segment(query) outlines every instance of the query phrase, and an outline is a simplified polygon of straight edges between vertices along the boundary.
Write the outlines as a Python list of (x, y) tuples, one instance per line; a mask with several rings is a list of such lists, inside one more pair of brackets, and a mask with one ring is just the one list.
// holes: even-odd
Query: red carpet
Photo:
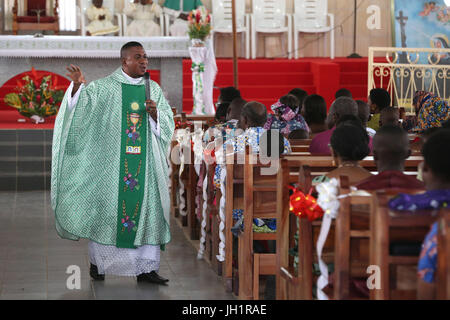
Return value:
[[(367, 100), (368, 62), (367, 58), (357, 59), (337, 58), (333, 60), (326, 58), (305, 58), (300, 60), (277, 59), (262, 59), (250, 60), (240, 59), (238, 63), (239, 77), (239, 88), (244, 99), (248, 101), (255, 100), (265, 104), (268, 108), (282, 96), (286, 94), (292, 89), (298, 87), (304, 89), (310, 94), (321, 94), (330, 106), (332, 102), (336, 91), (341, 88), (347, 88), (352, 92), (355, 99)], [(0, 90), (0, 129), (14, 128), (33, 129), (53, 128), (53, 119), (47, 119), (46, 123), (37, 125), (30, 122), (24, 123), (17, 122), (18, 118), (25, 119), (16, 111), (3, 102), (4, 94), (13, 90), (15, 82), (8, 81)], [(191, 71), (191, 60), (186, 58), (183, 62), (183, 112), (191, 113), (193, 105)], [(218, 72), (215, 83), (215, 87), (233, 86), (233, 68), (231, 59), (217, 59)], [(159, 72), (151, 71), (151, 78), (159, 82)], [(219, 89), (214, 89), (214, 99), (216, 100), (219, 94)]]
[[(278, 59), (262, 59), (250, 60), (240, 59), (238, 63), (239, 80), (239, 88), (244, 99), (248, 101), (256, 100), (265, 104), (268, 108), (282, 96), (286, 94), (292, 89), (298, 87), (304, 89), (310, 94), (319, 94), (323, 96), (329, 106), (334, 100), (334, 93), (341, 88), (347, 88), (352, 92), (355, 99), (367, 100), (368, 58), (357, 59), (337, 58), (333, 60), (326, 58), (307, 58), (298, 60)], [(231, 59), (217, 59), (218, 72), (215, 83), (216, 87), (233, 86), (233, 68)], [(188, 59), (183, 62), (183, 77), (184, 89), (183, 110), (187, 113), (192, 112), (192, 84), (190, 67), (192, 62)], [(214, 100), (219, 96), (219, 90), (214, 89)]]

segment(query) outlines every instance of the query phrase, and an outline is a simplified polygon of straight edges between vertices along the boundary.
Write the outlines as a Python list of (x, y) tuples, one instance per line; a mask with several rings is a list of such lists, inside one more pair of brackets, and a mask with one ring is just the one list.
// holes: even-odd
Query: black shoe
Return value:
[(160, 276), (154, 271), (151, 271), (153, 272), (141, 274), (137, 276), (137, 281), (140, 282), (146, 282), (164, 285), (170, 280), (164, 278)]
[(98, 269), (96, 265), (90, 264), (90, 275), (93, 280), (102, 281), (105, 279), (105, 276), (100, 274), (98, 274)]

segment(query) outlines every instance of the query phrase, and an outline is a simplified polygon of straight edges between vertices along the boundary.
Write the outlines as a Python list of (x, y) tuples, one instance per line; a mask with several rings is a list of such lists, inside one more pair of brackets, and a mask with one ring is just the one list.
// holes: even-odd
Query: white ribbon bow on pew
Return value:
[(332, 220), (337, 218), (339, 210), (340, 204), (339, 200), (349, 196), (370, 196), (370, 193), (351, 187), (351, 192), (348, 194), (338, 195), (339, 189), (339, 180), (333, 177), (330, 181), (322, 183), (316, 186), (316, 189), (319, 195), (317, 202), (325, 213), (323, 218), (319, 235), (316, 246), (316, 249), (318, 257), (319, 267), (321, 275), (319, 277), (317, 281), (317, 298), (320, 300), (329, 300), (328, 296), (322, 291), (329, 284), (328, 270), (328, 266), (322, 259), (322, 251), (328, 236), (332, 221)]
[(175, 138), (178, 143), (179, 147), (179, 158), (180, 162), (179, 175), (179, 187), (180, 185), (179, 194), (179, 208), (181, 216), (186, 216), (187, 214), (186, 202), (183, 196), (185, 189), (184, 183), (181, 178), (181, 176), (184, 170), (185, 158), (185, 152), (183, 152), (185, 146), (190, 149), (190, 133), (189, 129), (178, 129), (175, 133)]

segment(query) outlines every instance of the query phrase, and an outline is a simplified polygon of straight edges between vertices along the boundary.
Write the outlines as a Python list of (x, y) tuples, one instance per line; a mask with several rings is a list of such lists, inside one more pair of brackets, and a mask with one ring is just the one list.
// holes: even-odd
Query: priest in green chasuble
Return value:
[(86, 84), (81, 68), (71, 65), (67, 70), (72, 82), (66, 93), (57, 116), (54, 130), (52, 158), (51, 201), (55, 215), (57, 232), (62, 238), (76, 240), (82, 238), (89, 239), (90, 275), (94, 280), (103, 280), (105, 274), (129, 276), (137, 276), (137, 280), (165, 284), (168, 280), (158, 275), (160, 260), (160, 251), (171, 239), (169, 224), (168, 152), (174, 129), (173, 113), (158, 84), (150, 80), (150, 97), (146, 101), (146, 95), (144, 75), (148, 65), (148, 59), (142, 44), (130, 41), (121, 48), (122, 66), (109, 76)]
[(173, 22), (169, 27), (169, 31), (171, 36), (175, 36), (182, 37), (187, 36), (188, 26), (188, 14), (192, 11), (204, 5), (200, 0), (165, 0), (163, 7), (164, 12), (168, 14)]

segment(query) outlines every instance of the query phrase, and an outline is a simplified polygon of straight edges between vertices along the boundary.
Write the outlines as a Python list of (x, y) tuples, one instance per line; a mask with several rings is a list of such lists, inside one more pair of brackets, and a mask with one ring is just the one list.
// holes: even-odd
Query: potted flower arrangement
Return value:
[(44, 118), (51, 116), (56, 115), (58, 111), (64, 95), (64, 90), (55, 90), (56, 82), (52, 83), (52, 75), (44, 76), (39, 83), (36, 70), (32, 69), (32, 78), (28, 75), (22, 78), (24, 83), (18, 81), (17, 83), (16, 92), (7, 94), (4, 99), (5, 103), (18, 110), (19, 113), (24, 116), (32, 119), (36, 123), (44, 122)]
[(209, 36), (211, 29), (211, 16), (208, 12), (204, 7), (200, 7), (199, 9), (193, 10), (189, 13), (188, 20), (188, 34), (191, 40), (193, 46), (204, 46), (205, 39)]

